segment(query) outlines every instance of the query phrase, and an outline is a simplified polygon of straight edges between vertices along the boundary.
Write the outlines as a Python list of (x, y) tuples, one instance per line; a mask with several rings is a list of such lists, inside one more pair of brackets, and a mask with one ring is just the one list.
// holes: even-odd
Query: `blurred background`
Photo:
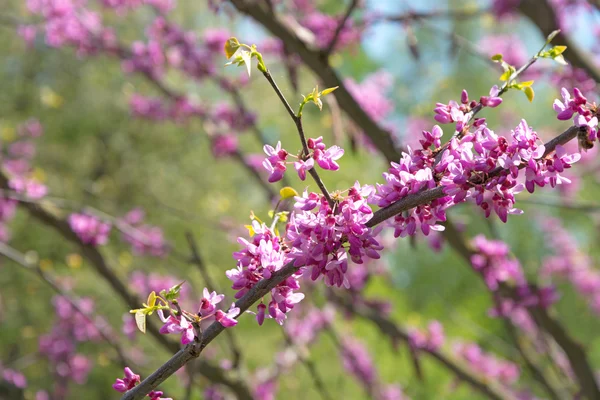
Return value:
[[(36, 151), (30, 162), (34, 179), (48, 188), (48, 195), (38, 202), (60, 220), (85, 209), (114, 225), (107, 244), (97, 247), (114, 274), (142, 299), (154, 288), (185, 281), (183, 302), (193, 311), (206, 283), (199, 267), (189, 262), (192, 252), (185, 233), (191, 233), (208, 272), (228, 305), (234, 298), (224, 271), (236, 267), (231, 254), (240, 248), (235, 237), (247, 235), (250, 211), (264, 219), (273, 205), (264, 187), (256, 183), (256, 173), (266, 180), (260, 139), (274, 146), (279, 140), (290, 153), (300, 149), (295, 127), (266, 80), (255, 69), (248, 80), (244, 68), (228, 67), (218, 38), (235, 36), (245, 43), (256, 43), (273, 75), (294, 106), (320, 82), (318, 77), (256, 21), (236, 11), (230, 3), (179, 0), (165, 14), (169, 22), (196, 36), (198, 45), (210, 49), (199, 56), (211, 72), (190, 73), (168, 66), (157, 78), (116, 51), (95, 51), (69, 43), (50, 43), (43, 24), (48, 16), (37, 11), (52, 1), (3, 0), (0, 15), (0, 128), (3, 155), (19, 137), (19, 126), (34, 117), (43, 126), (43, 135), (34, 139)], [(329, 58), (333, 68), (374, 120), (390, 131), (396, 144), (417, 143), (420, 130), (432, 128), (435, 103), (458, 99), (465, 88), (474, 100), (489, 93), (502, 71), (488, 59), (498, 52), (517, 67), (524, 64), (544, 43), (546, 34), (518, 9), (504, 14), (491, 10), (499, 1), (371, 1), (366, 1), (352, 17), (356, 32)], [(523, 192), (518, 205), (526, 212), (503, 224), (495, 216), (487, 220), (473, 204), (464, 204), (449, 212), (466, 241), (479, 233), (506, 241), (532, 281), (556, 283), (561, 297), (554, 309), (571, 335), (585, 345), (592, 365), (600, 366), (599, 307), (595, 308), (571, 281), (539, 274), (557, 248), (552, 239), (564, 228), (573, 242), (574, 262), (597, 267), (600, 211), (596, 148), (568, 175), (574, 182), (557, 190), (541, 189), (534, 196)], [(448, 341), (472, 342), (503, 359), (516, 361), (520, 357), (502, 321), (488, 316), (493, 301), (478, 275), (439, 236), (388, 240), (390, 245), (363, 291), (365, 297), (390, 302), (391, 318), (407, 327), (425, 328), (431, 319), (442, 322)], [(51, 397), (60, 381), (67, 389), (55, 398), (88, 399), (119, 398), (111, 385), (123, 372), (113, 349), (101, 340), (69, 341), (83, 358), (68, 365), (66, 375), (40, 347), (43, 340), (58, 324), (56, 293), (40, 277), (4, 257), (0, 262), (0, 368), (24, 374), (26, 385), (17, 385), (10, 375), (0, 386), (4, 398), (44, 399), (43, 390)], [(12, 220), (4, 226), (9, 246), (58, 282), (73, 296), (93, 299), (94, 315), (102, 316), (113, 340), (121, 345), (135, 372), (145, 377), (172, 355), (149, 335), (135, 332), (128, 306), (86, 257), (84, 250), (20, 206)], [(406, 344), (394, 348), (373, 324), (336, 313), (333, 324), (340, 335), (353, 336), (369, 350), (381, 382), (399, 384), (406, 395), (415, 399), (483, 399), (437, 363), (422, 359), (424, 382), (416, 378)], [(580, 87), (592, 99), (597, 89), (593, 79), (548, 60), (541, 60), (526, 75), (535, 81), (535, 100), (530, 103), (522, 92), (509, 91), (500, 107), (481, 114), (498, 134), (508, 134), (523, 118), (546, 139), (563, 132), (571, 123), (558, 121), (551, 106), (561, 86)], [(303, 112), (306, 134), (345, 148), (339, 171), (320, 174), (329, 190), (345, 190), (358, 180), (363, 184), (381, 183), (388, 164), (333, 101), (327, 100), (321, 112), (310, 104)], [(270, 371), (285, 344), (282, 328), (271, 319), (259, 328), (251, 315), (244, 315), (234, 330), (242, 351), (241, 374), (260, 380), (261, 371)], [(114, 7), (117, 1), (64, 1), (65, 6), (101, 14), (102, 26), (111, 27), (122, 46), (135, 52), (135, 41), (148, 42), (158, 12), (150, 5)], [(334, 398), (359, 399), (371, 397), (344, 367), (331, 335), (321, 334), (306, 350)], [(600, 13), (592, 4), (562, 4), (565, 30), (592, 64), (597, 61)], [(284, 1), (277, 5), (317, 37), (324, 28), (310, 12), (339, 19), (348, 7), (343, 1), (313, 1), (315, 8), (307, 13), (301, 1)], [(280, 374), (275, 398), (302, 399), (319, 397), (309, 371), (295, 364)], [(209, 347), (205, 358), (226, 369), (232, 358), (228, 340), (222, 335)], [(186, 396), (188, 375), (182, 373), (160, 386), (165, 393), (177, 399)], [(196, 373), (189, 398), (212, 398), (206, 387), (231, 393)], [(150, 244), (145, 247), (115, 227), (127, 220)], [(286, 183), (298, 190), (316, 190), (314, 183), (288, 172)], [(175, 103), (157, 81), (195, 105), (172, 112)], [(521, 373), (525, 388), (534, 382), (528, 370)], [(324, 297), (315, 286), (314, 304), (323, 306)], [(143, 222), (136, 221), (129, 211), (144, 210)], [(403, 22), (386, 21), (387, 16), (408, 15)], [(445, 125), (445, 139), (453, 133), (453, 125)], [(410, 17), (412, 11), (435, 16)], [(282, 185), (273, 183), (270, 188), (275, 194)], [(236, 89), (227, 93), (224, 81)], [(193, 57), (186, 53), (169, 57)]]

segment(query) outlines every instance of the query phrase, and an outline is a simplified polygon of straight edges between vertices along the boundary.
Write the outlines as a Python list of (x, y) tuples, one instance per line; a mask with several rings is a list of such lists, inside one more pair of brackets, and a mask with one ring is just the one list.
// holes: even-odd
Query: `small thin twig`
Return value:
[[(294, 122), (298, 132), (302, 146), (302, 153), (301, 157), (304, 157), (308, 156), (310, 152), (305, 134), (303, 128), (301, 116), (296, 115), (292, 108), (270, 73), (267, 69), (263, 74), (274, 90)], [(329, 206), (333, 209), (334, 202), (330, 195), (330, 194), (318, 174), (318, 173), (314, 167), (308, 171), (313, 178), (324, 196), (328, 202)]]
[(352, 0), (348, 7), (344, 15), (341, 20), (337, 26), (333, 36), (324, 52), (325, 55), (328, 56), (332, 53), (346, 24), (351, 16), (353, 12), (359, 4), (359, 0)]

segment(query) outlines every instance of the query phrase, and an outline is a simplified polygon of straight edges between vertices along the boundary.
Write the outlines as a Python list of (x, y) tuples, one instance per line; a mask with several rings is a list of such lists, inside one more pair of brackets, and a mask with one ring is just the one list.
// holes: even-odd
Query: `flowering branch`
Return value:
[[(298, 132), (302, 146), (302, 153), (301, 158), (307, 157), (310, 152), (307, 140), (303, 128), (301, 111), (296, 115), (285, 97), (272, 77), (268, 69), (266, 69), (262, 72), (264, 76), (270, 84), (283, 104), (286, 110), (294, 122)], [(315, 168), (311, 168), (308, 172), (309, 172), (317, 184), (322, 193), (332, 208), (334, 203), (327, 189), (319, 176)]]
[[(413, 195), (410, 195), (400, 200), (374, 212), (373, 216), (367, 223), (367, 227), (372, 227), (404, 211), (415, 207), (421, 204), (425, 204), (445, 196), (442, 186), (435, 187), (437, 188), (422, 191)], [(585, 129), (581, 127), (572, 126), (562, 133), (545, 144), (545, 150), (542, 159), (555, 150), (557, 145), (563, 145), (577, 137), (580, 132), (585, 131)], [(501, 172), (503, 168), (499, 168), (490, 173), (490, 178)], [(524, 168), (526, 165), (519, 165), (519, 168)]]
[[(140, 303), (136, 296), (132, 294), (109, 266), (102, 255), (97, 248), (92, 245), (83, 243), (70, 227), (68, 222), (57, 217), (45, 209), (42, 205), (34, 203), (19, 202), (19, 206), (23, 208), (32, 216), (57, 231), (63, 238), (80, 247), (82, 254), (92, 265), (100, 275), (104, 278), (114, 291), (127, 304), (129, 308), (136, 308)], [(250, 390), (242, 381), (230, 378), (220, 369), (206, 362), (199, 363), (199, 371), (209, 379), (215, 382), (221, 383), (229, 387), (240, 397), (246, 399), (251, 399)], [(159, 329), (150, 321), (148, 325), (148, 330), (159, 344), (171, 353), (177, 351), (179, 347), (176, 343), (167, 339), (167, 337), (159, 333)], [(4, 189), (8, 189), (8, 180), (5, 175), (0, 173), (0, 188)]]
[(280, 17), (269, 12), (262, 3), (249, 2), (245, 0), (231, 0), (232, 4), (241, 12), (250, 16), (262, 25), (275, 36), (282, 40), (290, 51), (297, 53), (305, 63), (320, 79), (326, 87), (340, 87), (334, 92), (340, 106), (346, 113), (363, 131), (367, 133), (374, 144), (385, 156), (388, 160), (393, 161), (400, 158), (400, 154), (397, 150), (392, 140), (389, 132), (379, 126), (364, 110), (356, 101), (335, 71), (328, 63), (327, 59), (322, 57), (322, 53), (316, 49), (312, 49), (290, 28), (290, 24)]
[[(122, 400), (137, 400), (141, 399), (148, 393), (155, 388), (191, 360), (199, 357), (205, 347), (221, 333), (225, 328), (220, 323), (214, 322), (202, 333), (202, 337), (196, 342), (191, 343), (179, 351), (165, 363), (138, 385), (123, 395)], [(235, 303), (235, 307), (240, 308), (240, 315), (247, 310), (256, 302), (271, 291), (274, 287), (296, 272), (298, 268), (293, 266), (293, 263), (289, 263), (281, 269), (273, 273), (271, 279), (264, 279), (260, 281), (255, 285), (239, 300)]]

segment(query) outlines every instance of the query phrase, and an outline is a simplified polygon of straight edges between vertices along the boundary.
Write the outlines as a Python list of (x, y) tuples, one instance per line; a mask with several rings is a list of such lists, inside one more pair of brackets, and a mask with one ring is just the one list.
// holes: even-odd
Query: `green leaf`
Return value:
[(146, 329), (146, 313), (142, 310), (137, 310), (135, 314), (135, 321), (138, 328), (142, 333), (145, 333)]
[(239, 49), (240, 45), (239, 41), (234, 37), (230, 37), (225, 43), (224, 48), (226, 56), (228, 59), (232, 57), (236, 52)]
[(532, 87), (530, 86), (528, 86), (523, 89), (523, 90), (527, 97), (530, 102), (533, 102), (535, 95), (535, 93)]
[(181, 288), (185, 281), (182, 281), (182, 282), (170, 288), (169, 290), (164, 296), (166, 301), (172, 301), (178, 298), (180, 293)]
[(522, 87), (527, 87), (531, 86), (534, 82), (533, 80), (529, 81), (521, 82), (518, 84)]
[(502, 61), (503, 57), (502, 54), (496, 54), (491, 57), (491, 58), (493, 61), (498, 62)]
[(283, 198), (281, 199), (286, 199), (291, 198), (295, 196), (299, 196), (299, 195), (293, 188), (288, 186), (289, 187), (283, 187), (280, 191), (280, 196)]
[(567, 48), (567, 46), (562, 45), (560, 46), (554, 46), (552, 50), (551, 48), (552, 53), (558, 55), (562, 54)]

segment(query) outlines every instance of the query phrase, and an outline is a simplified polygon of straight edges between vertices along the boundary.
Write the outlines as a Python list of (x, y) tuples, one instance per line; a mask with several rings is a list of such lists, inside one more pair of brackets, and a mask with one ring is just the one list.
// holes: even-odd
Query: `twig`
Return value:
[[(302, 146), (303, 151), (301, 157), (305, 157), (309, 155), (310, 152), (302, 124), (302, 118), (294, 112), (290, 105), (268, 70), (266, 70), (263, 74), (274, 90), (284, 106), (296, 126)], [(308, 171), (313, 178), (324, 196), (328, 202), (330, 207), (333, 208), (334, 204), (329, 192), (319, 176), (315, 168), (313, 167)]]
[(445, 10), (415, 11), (410, 11), (403, 14), (395, 15), (384, 15), (374, 18), (375, 21), (382, 20), (392, 22), (402, 22), (404, 23), (414, 21), (420, 21), (426, 19), (450, 19), (459, 20), (475, 18), (482, 16), (490, 11), (487, 9), (482, 9), (470, 10), (467, 9), (463, 10)]
[(333, 51), (341, 34), (341, 33), (354, 10), (355, 10), (359, 3), (359, 0), (352, 0), (348, 7), (344, 15), (341, 20), (337, 26), (333, 36), (324, 52), (324, 56), (329, 56)]
[[(556, 30), (558, 26), (557, 17), (553, 8), (547, 0), (523, 0), (519, 2), (518, 10), (536, 25), (545, 36)], [(570, 63), (574, 67), (583, 69), (592, 78), (598, 83), (600, 83), (600, 69), (594, 65), (592, 56), (581, 49), (578, 45), (562, 32), (559, 32), (552, 42), (558, 45), (565, 45), (569, 48), (563, 55)]]

